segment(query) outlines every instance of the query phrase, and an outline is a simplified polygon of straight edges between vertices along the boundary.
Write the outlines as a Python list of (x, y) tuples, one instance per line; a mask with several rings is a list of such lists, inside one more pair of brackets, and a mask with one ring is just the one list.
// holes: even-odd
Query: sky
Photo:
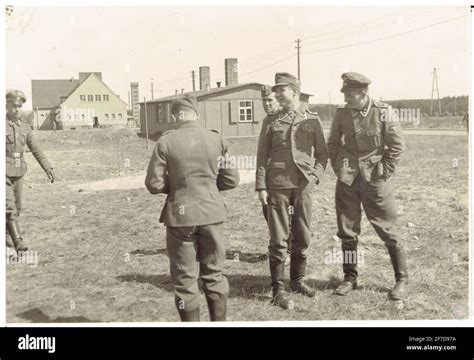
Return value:
[[(150, 89), (153, 82), (155, 98), (174, 94), (175, 89), (188, 91), (192, 90), (191, 70), (196, 70), (196, 86), (199, 87), (198, 66), (210, 66), (212, 88), (218, 80), (224, 84), (224, 58), (238, 58), (239, 83), (256, 82), (270, 84), (274, 83), (274, 73), (283, 71), (297, 74), (296, 39), (301, 39), (301, 73), (302, 91), (312, 94), (311, 103), (342, 103), (341, 74), (349, 70), (361, 73), (373, 80), (369, 92), (374, 98), (387, 100), (431, 97), (433, 68), (437, 67), (440, 96), (468, 95), (469, 88), (469, 10), (467, 6), (396, 7), (248, 6), (244, 7), (192, 6), (131, 7), (119, 6), (95, 7), (16, 7), (6, 22), (6, 87), (20, 89), (31, 99), (31, 79), (63, 79), (78, 78), (78, 72), (102, 72), (103, 81), (127, 102), (130, 82), (139, 81), (141, 100), (151, 98)], [(30, 101), (25, 104), (26, 109), (32, 106)]]

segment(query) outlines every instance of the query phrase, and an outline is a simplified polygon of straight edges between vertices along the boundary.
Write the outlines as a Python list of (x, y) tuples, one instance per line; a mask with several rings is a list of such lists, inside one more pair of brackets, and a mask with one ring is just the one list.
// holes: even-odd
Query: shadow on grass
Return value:
[(238, 275), (226, 275), (229, 282), (230, 291), (229, 292), (229, 298), (253, 298), (257, 300), (264, 301), (269, 301), (271, 298), (269, 292), (271, 289), (271, 281), (270, 276)]
[(241, 262), (252, 263), (263, 262), (268, 260), (268, 255), (265, 253), (255, 253), (243, 252), (239, 250), (227, 250), (226, 253), (226, 260), (240, 261)]
[(128, 275), (123, 275), (116, 277), (119, 281), (126, 282), (134, 282), (154, 285), (159, 288), (166, 291), (171, 292), (173, 291), (173, 287), (171, 283), (171, 277), (167, 274), (153, 275), (131, 274), (126, 274)]
[[(229, 283), (229, 298), (257, 298), (255, 299), (266, 301), (270, 299), (268, 293), (271, 289), (269, 276), (237, 275), (225, 275)], [(129, 282), (134, 282), (154, 285), (155, 286), (167, 292), (173, 292), (173, 288), (169, 274), (152, 275), (130, 274), (117, 276), (118, 281)], [(200, 284), (200, 289), (203, 289)]]
[[(313, 288), (320, 290), (335, 290), (342, 282), (342, 280), (332, 275), (328, 280), (310, 279), (306, 280), (305, 283)], [(364, 285), (358, 285), (357, 290), (373, 290), (377, 292), (384, 293), (388, 293), (391, 289), (387, 287), (370, 284)]]
[(17, 314), (16, 316), (22, 319), (27, 320), (34, 323), (73, 323), (96, 322), (101, 322), (97, 320), (92, 320), (87, 318), (83, 316), (59, 317), (52, 319), (46, 314), (41, 310), (36, 308)]
[(166, 247), (162, 249), (138, 249), (130, 252), (131, 255), (157, 255), (161, 254), (168, 255)]

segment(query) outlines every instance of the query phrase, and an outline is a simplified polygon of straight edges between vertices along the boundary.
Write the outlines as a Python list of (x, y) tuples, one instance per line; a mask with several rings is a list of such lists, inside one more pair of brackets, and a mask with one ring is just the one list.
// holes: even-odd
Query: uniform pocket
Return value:
[(15, 139), (13, 135), (11, 134), (6, 134), (6, 143), (10, 143), (11, 144), (15, 142)]
[(277, 128), (273, 128), (275, 129), (272, 129), (272, 147), (282, 147), (286, 146), (286, 141), (284, 129)]
[(368, 130), (366, 133), (370, 144), (375, 147), (380, 147), (381, 145), (381, 134), (379, 130)]

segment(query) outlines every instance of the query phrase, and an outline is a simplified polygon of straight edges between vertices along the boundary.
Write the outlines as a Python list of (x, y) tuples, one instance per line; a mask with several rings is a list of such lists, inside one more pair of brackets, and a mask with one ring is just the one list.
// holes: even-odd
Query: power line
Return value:
[(263, 67), (257, 69), (240, 75), (238, 76), (245, 76), (259, 71), (270, 67), (274, 65), (278, 64), (287, 60), (297, 55), (295, 54), (293, 54), (285, 58), (273, 63)]
[(363, 42), (337, 47), (317, 50), (302, 53), (307, 54), (317, 53), (336, 50), (353, 47), (375, 42), (392, 38), (410, 33), (422, 30), (442, 24), (462, 18), (466, 17), (467, 15), (457, 17), (453, 18), (447, 20), (432, 24), (422, 27), (414, 29), (408, 31), (387, 36)]

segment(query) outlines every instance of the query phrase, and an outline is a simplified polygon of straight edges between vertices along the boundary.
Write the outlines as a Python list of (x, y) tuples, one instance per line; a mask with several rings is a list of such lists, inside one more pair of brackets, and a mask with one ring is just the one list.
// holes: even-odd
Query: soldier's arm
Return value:
[(336, 112), (331, 125), (330, 136), (329, 134), (327, 145), (329, 156), (333, 170), (336, 172), (335, 164), (339, 150), (342, 145), (342, 133), (339, 114)]
[(50, 171), (52, 168), (51, 164), (50, 164), (42, 150), (40, 148), (37, 142), (29, 125), (27, 125), (26, 136), (27, 134), (27, 145), (36, 160), (47, 174), (49, 169)]
[(329, 155), (320, 118), (319, 119), (319, 115), (316, 120), (316, 129), (314, 141), (314, 149), (315, 167), (314, 174), (320, 179), (324, 172), (326, 168)]
[[(221, 166), (219, 166), (217, 180), (217, 186), (220, 191), (229, 190), (237, 187), (240, 180), (239, 173), (237, 169), (231, 169), (227, 167), (225, 162), (221, 162)], [(221, 138), (222, 146), (222, 150), (223, 148), (222, 155), (224, 159), (228, 153), (229, 147), (227, 141), (223, 138)]]
[(151, 194), (158, 194), (162, 193), (167, 194), (169, 193), (169, 185), (167, 171), (166, 148), (166, 143), (160, 139), (157, 143), (154, 149), (148, 166), (145, 182), (146, 187)]
[(256, 171), (256, 190), (266, 190), (266, 168), (271, 146), (271, 137), (270, 126), (271, 118), (267, 116), (263, 121), (261, 130), (258, 142), (257, 154)]
[(384, 153), (382, 161), (384, 170), (384, 177), (389, 178), (394, 171), (396, 166), (405, 150), (405, 143), (402, 135), (402, 131), (399, 119), (392, 116), (390, 116), (391, 112), (391, 108), (389, 106), (388, 111), (388, 116), (386, 120), (382, 122), (382, 133), (384, 138), (384, 142), (386, 147)]

